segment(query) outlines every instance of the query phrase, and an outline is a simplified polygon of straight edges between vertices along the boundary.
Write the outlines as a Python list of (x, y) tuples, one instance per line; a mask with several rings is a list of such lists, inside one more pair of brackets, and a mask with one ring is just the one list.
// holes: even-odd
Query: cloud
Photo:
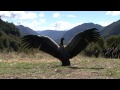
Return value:
[(20, 11), (0, 11), (0, 16), (1, 14), (2, 18), (7, 18), (20, 19), (36, 19), (37, 18), (37, 14), (32, 12)]
[(31, 12), (19, 11), (12, 11), (11, 14), (17, 19), (36, 19), (37, 17), (36, 13)]
[(46, 23), (46, 19), (40, 19), (40, 23)]
[(51, 24), (51, 27), (55, 29), (56, 30), (67, 30), (73, 27), (74, 25), (68, 22), (64, 21), (58, 21), (56, 22)]
[(17, 22), (13, 23), (16, 25), (22, 25), (30, 28), (34, 30), (40, 30), (38, 29), (43, 30), (41, 28), (42, 24), (45, 24), (46, 23), (46, 19), (38, 19), (36, 20), (28, 20), (30, 21), (26, 20), (28, 21), (24, 20), (21, 20)]
[(39, 15), (40, 17), (44, 17), (45, 16), (44, 13), (40, 13)]
[(67, 17), (70, 17), (75, 18), (77, 16), (73, 15), (67, 15)]
[(44, 19), (40, 19), (38, 20), (34, 20), (30, 22), (31, 21), (27, 22), (22, 21), (22, 20), (14, 24), (18, 25), (22, 25), (21, 24), (32, 29), (36, 31), (41, 30), (68, 30), (78, 25), (83, 24), (81, 23), (74, 23), (74, 24), (64, 21), (59, 21), (49, 24), (51, 25), (45, 26), (41, 24), (43, 24), (47, 21)]
[(120, 11), (107, 11), (106, 14), (107, 15), (117, 16), (120, 15)]
[(31, 21), (27, 22), (28, 21), (24, 22), (26, 21), (22, 21), (15, 23), (18, 25), (22, 25), (26, 27), (28, 27), (34, 30), (35, 30), (39, 29), (37, 28), (40, 27), (41, 24), (39, 20), (35, 20)]
[(54, 13), (53, 16), (53, 18), (57, 18), (60, 17), (60, 13)]
[(73, 24), (65, 21), (58, 21), (54, 23), (53, 23), (46, 27), (42, 27), (41, 29), (41, 26), (39, 30), (68, 30), (76, 26), (81, 24), (82, 23), (77, 23)]
[(8, 11), (0, 11), (0, 13), (1, 17), (5, 17), (3, 18), (8, 17), (6, 18), (11, 17), (11, 13)]
[(99, 24), (103, 26), (107, 26), (111, 24), (112, 22), (113, 24), (113, 21), (105, 22), (107, 21), (102, 21), (97, 24)]
[(40, 23), (39, 24), (37, 20), (34, 20), (30, 23), (29, 23), (25, 25), (34, 30), (39, 29), (36, 27), (39, 27)]

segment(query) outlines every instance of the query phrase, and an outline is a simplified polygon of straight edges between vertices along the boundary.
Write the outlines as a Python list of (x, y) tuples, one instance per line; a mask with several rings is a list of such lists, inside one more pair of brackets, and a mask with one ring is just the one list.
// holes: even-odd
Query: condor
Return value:
[(71, 59), (81, 52), (81, 51), (85, 49), (89, 43), (98, 41), (100, 37), (100, 35), (97, 29), (95, 28), (91, 28), (93, 29), (89, 29), (79, 33), (74, 36), (65, 47), (63, 43), (64, 38), (61, 38), (61, 41), (59, 45), (54, 41), (50, 38), (45, 36), (29, 35), (24, 36), (22, 39), (22, 44), (24, 47), (29, 49), (30, 48), (38, 48), (38, 49), (51, 55), (60, 60), (62, 64), (62, 66), (70, 66), (71, 62), (70, 64), (70, 59)]

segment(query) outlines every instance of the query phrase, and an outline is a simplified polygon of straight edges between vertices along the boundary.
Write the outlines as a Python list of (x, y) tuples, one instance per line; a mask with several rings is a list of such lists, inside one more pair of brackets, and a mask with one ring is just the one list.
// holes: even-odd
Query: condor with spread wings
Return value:
[(87, 47), (87, 46), (89, 43), (98, 41), (100, 37), (100, 35), (97, 29), (95, 28), (91, 28), (93, 29), (89, 29), (79, 33), (74, 36), (64, 48), (64, 46), (63, 42), (64, 38), (61, 38), (61, 41), (59, 45), (54, 41), (50, 38), (45, 36), (29, 35), (24, 36), (22, 39), (22, 44), (24, 47), (29, 49), (30, 48), (37, 48), (42, 51), (47, 53), (55, 57), (56, 58), (57, 58), (62, 62), (62, 66), (70, 66), (70, 60), (68, 60), (74, 57)]

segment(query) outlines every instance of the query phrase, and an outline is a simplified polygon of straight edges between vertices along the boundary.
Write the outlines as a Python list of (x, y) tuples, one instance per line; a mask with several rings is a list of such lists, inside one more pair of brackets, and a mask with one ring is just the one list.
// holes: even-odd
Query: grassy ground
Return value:
[(101, 58), (96, 58), (92, 57), (92, 58), (81, 56), (83, 55), (79, 55), (71, 59), (71, 66), (64, 67), (60, 66), (61, 64), (58, 60), (53, 57), (49, 55), (44, 53), (30, 54), (29, 55), (24, 53), (11, 53), (7, 54), (3, 53), (0, 53), (0, 79), (116, 79), (120, 78), (120, 59), (107, 59), (100, 57)]

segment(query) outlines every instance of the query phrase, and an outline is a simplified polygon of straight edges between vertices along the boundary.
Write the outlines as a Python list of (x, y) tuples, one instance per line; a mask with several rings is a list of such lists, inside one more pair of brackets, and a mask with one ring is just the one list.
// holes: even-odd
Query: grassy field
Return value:
[(81, 55), (79, 55), (75, 57), (71, 60), (71, 66), (64, 67), (60, 66), (61, 64), (58, 60), (51, 56), (47, 54), (43, 53), (29, 54), (30, 55), (23, 53), (13, 53), (15, 52), (7, 54), (4, 53), (0, 53), (0, 79), (119, 79), (120, 77), (120, 59), (106, 59), (101, 57), (97, 58), (91, 57), (85, 57)]

